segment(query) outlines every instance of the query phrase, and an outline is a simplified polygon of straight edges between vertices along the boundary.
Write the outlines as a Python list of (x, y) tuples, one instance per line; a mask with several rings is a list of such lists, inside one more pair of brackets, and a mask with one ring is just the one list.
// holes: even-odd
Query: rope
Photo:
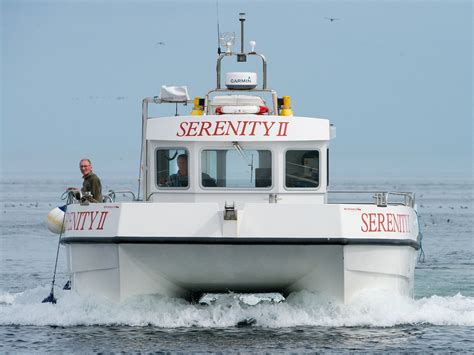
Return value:
[(424, 251), (423, 248), (422, 242), (423, 238), (423, 234), (421, 228), (421, 218), (417, 211), (415, 209), (415, 212), (417, 216), (419, 229), (420, 241), (420, 252), (418, 258), (418, 262), (423, 263), (425, 262), (425, 258), (426, 256)]
[(72, 190), (67, 190), (62, 194), (61, 199), (63, 200), (67, 198), (66, 204), (64, 207), (64, 212), (63, 219), (61, 227), (60, 235), (59, 235), (57, 248), (53, 276), (50, 293), (45, 299), (43, 299), (42, 303), (49, 303), (56, 304), (57, 300), (54, 296), (54, 288), (56, 275), (57, 271), (57, 267), (59, 254), (61, 240), (64, 228), (64, 224), (67, 210), (67, 206), (73, 202), (75, 192)]
[(49, 303), (56, 304), (56, 299), (54, 296), (54, 288), (57, 269), (58, 260), (59, 254), (60, 244), (63, 232), (64, 227), (64, 223), (67, 209), (67, 205), (65, 205), (65, 207), (63, 219), (61, 227), (61, 231), (58, 240), (56, 255), (55, 263), (52, 282), (51, 286), (51, 290), (49, 296), (45, 298), (42, 302), (43, 303)]
[(74, 188), (68, 188), (61, 196), (61, 200), (66, 200), (66, 204), (68, 205), (72, 203), (73, 203), (74, 200), (80, 200), (80, 191)]

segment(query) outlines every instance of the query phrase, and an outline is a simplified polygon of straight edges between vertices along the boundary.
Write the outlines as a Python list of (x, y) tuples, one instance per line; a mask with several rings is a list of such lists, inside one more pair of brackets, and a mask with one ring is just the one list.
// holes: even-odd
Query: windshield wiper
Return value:
[(232, 142), (233, 146), (239, 154), (244, 160), (251, 169), (250, 180), (252, 183), (254, 166), (253, 158), (253, 154), (251, 155), (251, 159), (248, 159), (243, 149), (237, 141), (233, 141), (235, 142)]

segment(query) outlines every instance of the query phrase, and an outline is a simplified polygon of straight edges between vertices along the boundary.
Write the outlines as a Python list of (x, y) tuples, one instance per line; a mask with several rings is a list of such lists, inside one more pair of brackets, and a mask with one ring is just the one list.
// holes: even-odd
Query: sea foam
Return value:
[(276, 328), (302, 326), (326, 326), (331, 327), (352, 326), (389, 327), (404, 324), (425, 324), (459, 326), (474, 326), (474, 297), (467, 297), (460, 294), (449, 297), (432, 296), (415, 300), (378, 291), (367, 292), (358, 296), (349, 304), (341, 304), (306, 291), (291, 294), (285, 302), (275, 303), (264, 301), (251, 305), (245, 303), (242, 299), (231, 294), (220, 297), (210, 305), (191, 304), (183, 300), (153, 295), (134, 297), (122, 303), (118, 304), (96, 297), (79, 295), (72, 291), (56, 291), (57, 305), (40, 303), (42, 299), (49, 294), (49, 287), (39, 287), (16, 294), (0, 293), (0, 325), (50, 325), (54, 326), (105, 325), (151, 326), (167, 328), (189, 327), (218, 328), (235, 326), (244, 320), (252, 319), (254, 326)]

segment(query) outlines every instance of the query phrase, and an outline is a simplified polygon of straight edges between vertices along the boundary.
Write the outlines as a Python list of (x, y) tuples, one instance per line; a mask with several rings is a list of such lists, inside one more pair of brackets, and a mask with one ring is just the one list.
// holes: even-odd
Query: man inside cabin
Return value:
[(91, 199), (87, 199), (91, 202), (103, 202), (102, 193), (102, 189), (101, 182), (98, 176), (92, 172), (92, 165), (90, 159), (81, 159), (79, 166), (84, 179), (82, 188), (81, 190), (83, 194), (87, 192), (91, 193)]
[[(186, 154), (181, 154), (177, 157), (178, 173), (170, 175), (168, 182), (169, 186), (178, 187), (187, 187), (189, 182), (188, 179), (188, 158)], [(202, 173), (202, 182), (203, 186), (208, 187), (216, 187), (216, 181), (211, 177), (208, 174)]]
[(185, 154), (180, 154), (177, 158), (178, 172), (175, 174), (170, 175), (169, 180), (169, 182), (170, 186), (177, 187), (187, 187), (188, 185), (188, 162), (187, 155)]

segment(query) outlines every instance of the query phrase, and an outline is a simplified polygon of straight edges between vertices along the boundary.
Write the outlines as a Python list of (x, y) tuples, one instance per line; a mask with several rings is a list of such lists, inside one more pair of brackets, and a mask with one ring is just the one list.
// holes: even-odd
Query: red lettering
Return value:
[(287, 131), (288, 123), (290, 122), (279, 122), (279, 128), (277, 136), (287, 136)]
[(264, 136), (269, 136), (269, 132), (272, 127), (274, 126), (275, 122), (271, 122), (270, 126), (267, 125), (269, 122), (264, 121), (263, 123), (265, 128), (265, 132)]
[(83, 217), (82, 219), (83, 219), (82, 223), (81, 228), (80, 230), (84, 230), (85, 223), (88, 215), (89, 215), (90, 212), (79, 212), (81, 213)]
[(247, 121), (242, 121), (243, 124), (242, 129), (240, 133), (240, 136), (244, 136), (246, 135), (245, 132), (247, 126), (249, 122)]
[(205, 131), (207, 136), (211, 136), (208, 129), (212, 126), (212, 123), (208, 121), (203, 121), (201, 124), (201, 129), (198, 135), (199, 136), (203, 136), (203, 132)]
[(400, 215), (401, 223), (401, 228), (400, 232), (407, 233), (405, 232), (409, 232), (409, 215)]
[(410, 216), (405, 214), (381, 213), (362, 213), (361, 218), (362, 223), (361, 230), (363, 232), (389, 232), (410, 233)]
[(383, 231), (386, 231), (384, 224), (385, 220), (385, 215), (382, 213), (378, 213), (378, 231), (381, 232), (383, 228)]
[[(199, 122), (190, 122), (188, 130), (186, 134), (186, 136), (196, 136), (197, 134), (197, 127), (199, 126)], [(190, 133), (192, 132), (193, 134)]]
[(181, 122), (180, 126), (179, 127), (181, 131), (181, 133), (177, 132), (176, 135), (179, 137), (183, 137), (185, 135), (186, 129), (183, 127), (186, 125), (188, 125), (188, 122)]
[(376, 232), (375, 225), (376, 227), (376, 214), (374, 213), (369, 213), (369, 232)]
[(249, 135), (249, 136), (253, 136), (255, 135), (255, 131), (257, 124), (261, 124), (261, 122), (257, 121), (252, 121), (249, 123), (254, 125), (253, 126)]
[[(217, 121), (213, 122), (209, 121), (200, 121), (186, 122), (180, 122), (176, 136), (179, 137), (189, 136), (187, 137), (202, 136), (226, 136), (230, 135), (239, 136), (255, 136), (257, 132), (258, 126), (263, 125), (263, 136), (270, 136), (273, 131), (273, 136), (287, 136), (287, 131), (289, 122), (261, 121)], [(277, 132), (274, 132), (273, 127), (275, 127), (278, 123), (278, 128)], [(250, 131), (246, 130), (250, 125)]]
[(80, 212), (76, 213), (74, 213), (74, 230), (79, 230), (80, 220), (81, 222), (82, 213)]
[(400, 215), (396, 214), (398, 215), (393, 215), (394, 219), (394, 232), (400, 232)]
[(232, 121), (229, 121), (227, 130), (226, 135), (229, 135), (229, 131), (231, 128), (234, 134), (234, 135), (238, 135), (238, 131), (241, 121), (238, 121), (237, 123), (237, 127), (235, 127)]
[[(214, 131), (213, 136), (221, 136), (225, 135), (223, 123), (225, 125), (226, 122), (224, 121), (216, 121), (216, 125)], [(220, 129), (220, 133), (219, 131)]]
[(102, 211), (100, 217), (96, 230), (103, 230), (105, 221), (106, 221), (107, 216), (109, 212), (107, 211)]
[(393, 214), (389, 213), (387, 215), (387, 226), (386, 230), (387, 232), (391, 232), (395, 231), (393, 229)]
[(364, 226), (361, 227), (361, 231), (363, 232), (367, 232), (368, 230), (368, 224), (366, 218), (368, 217), (367, 213), (363, 213), (361, 217), (362, 221), (364, 225)]
[(96, 218), (99, 213), (100, 212), (97, 211), (93, 212), (89, 212), (91, 213), (90, 218), (90, 223), (89, 230), (92, 230), (92, 227), (94, 222)]

